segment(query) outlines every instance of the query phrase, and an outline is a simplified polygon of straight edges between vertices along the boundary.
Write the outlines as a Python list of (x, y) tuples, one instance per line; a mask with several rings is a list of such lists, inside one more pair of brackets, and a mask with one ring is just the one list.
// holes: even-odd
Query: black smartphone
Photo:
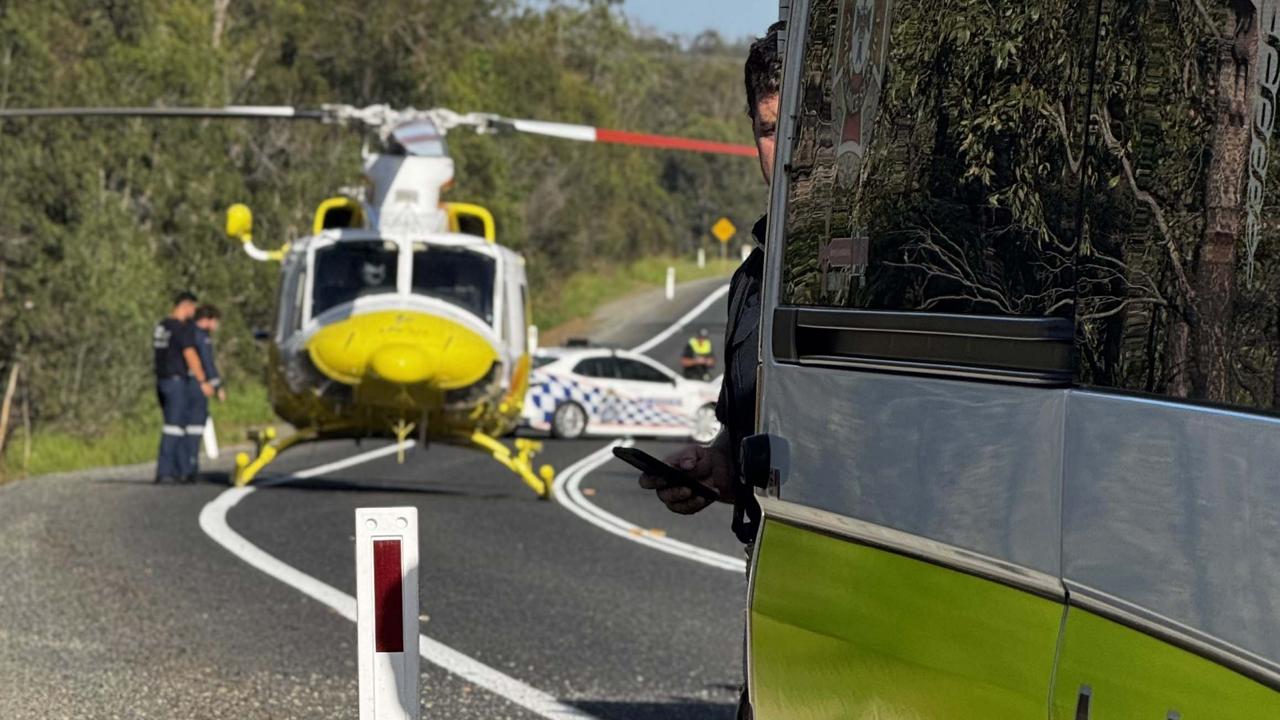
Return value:
[(719, 500), (718, 494), (710, 488), (689, 478), (687, 474), (676, 468), (637, 448), (617, 446), (613, 448), (613, 453), (617, 458), (646, 473), (664, 478), (673, 484), (690, 488), (699, 496), (713, 502)]

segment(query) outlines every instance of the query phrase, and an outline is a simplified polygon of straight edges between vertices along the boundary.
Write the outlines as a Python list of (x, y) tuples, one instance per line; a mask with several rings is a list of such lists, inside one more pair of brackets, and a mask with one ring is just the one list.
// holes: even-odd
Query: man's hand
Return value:
[[(704, 446), (695, 444), (688, 446), (666, 458), (667, 463), (684, 472), (692, 479), (714, 490), (722, 500), (731, 500), (735, 494), (732, 482), (730, 457), (721, 445)], [(638, 484), (645, 489), (656, 490), (659, 498), (671, 511), (681, 514), (693, 514), (710, 505), (711, 501), (697, 495), (689, 488), (671, 484), (664, 478), (646, 473), (641, 473)]]
[(203, 395), (207, 398), (212, 397), (214, 393), (214, 388), (209, 382), (205, 381), (200, 383), (200, 389)]
[(217, 397), (220, 403), (225, 403), (227, 398), (227, 394), (225, 388), (217, 388)]

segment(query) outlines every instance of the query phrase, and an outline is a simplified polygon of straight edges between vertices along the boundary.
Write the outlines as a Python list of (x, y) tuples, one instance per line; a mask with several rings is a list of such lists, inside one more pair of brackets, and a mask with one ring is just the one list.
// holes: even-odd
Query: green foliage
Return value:
[[(749, 143), (740, 78), (744, 50), (707, 36), (690, 49), (634, 34), (610, 2), (553, 3), (540, 13), (512, 0), (403, 0), (379, 3), (351, 0), (135, 0), (125, 3), (80, 0), (16, 3), (0, 1), (0, 107), (354, 103), (453, 108)], [(223, 210), (235, 201), (254, 207), (258, 243), (270, 247), (306, 234), (316, 202), (359, 181), (359, 137), (347, 129), (285, 122), (70, 119), (0, 122), (0, 369), (17, 360), (25, 365), (23, 392), (34, 425), (70, 438), (110, 438), (150, 401), (150, 331), (176, 291), (191, 288), (227, 315), (218, 346), (233, 389), (260, 378), (265, 357), (249, 332), (270, 324), (276, 270), (250, 261), (220, 233)], [(496, 215), (501, 242), (526, 253), (536, 301), (579, 268), (597, 269), (655, 254), (691, 254), (711, 223), (722, 213), (744, 228), (763, 206), (764, 193), (753, 163), (739, 158), (713, 158), (523, 137), (475, 137), (459, 131), (449, 137), (458, 177), (450, 198), (487, 205)]]

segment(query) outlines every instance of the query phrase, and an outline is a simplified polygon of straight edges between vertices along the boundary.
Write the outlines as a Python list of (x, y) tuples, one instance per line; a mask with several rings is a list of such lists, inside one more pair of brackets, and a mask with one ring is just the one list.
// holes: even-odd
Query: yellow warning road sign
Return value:
[(727, 243), (735, 234), (737, 229), (731, 221), (726, 217), (722, 217), (711, 229), (712, 234), (722, 243)]

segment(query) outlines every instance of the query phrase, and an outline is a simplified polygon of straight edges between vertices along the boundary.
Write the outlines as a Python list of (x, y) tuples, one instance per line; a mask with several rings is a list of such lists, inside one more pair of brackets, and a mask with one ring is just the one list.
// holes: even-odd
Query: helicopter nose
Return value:
[(412, 384), (422, 382), (433, 376), (434, 371), (429, 355), (417, 347), (402, 344), (381, 347), (370, 357), (370, 368), (377, 377), (390, 382), (402, 384)]

